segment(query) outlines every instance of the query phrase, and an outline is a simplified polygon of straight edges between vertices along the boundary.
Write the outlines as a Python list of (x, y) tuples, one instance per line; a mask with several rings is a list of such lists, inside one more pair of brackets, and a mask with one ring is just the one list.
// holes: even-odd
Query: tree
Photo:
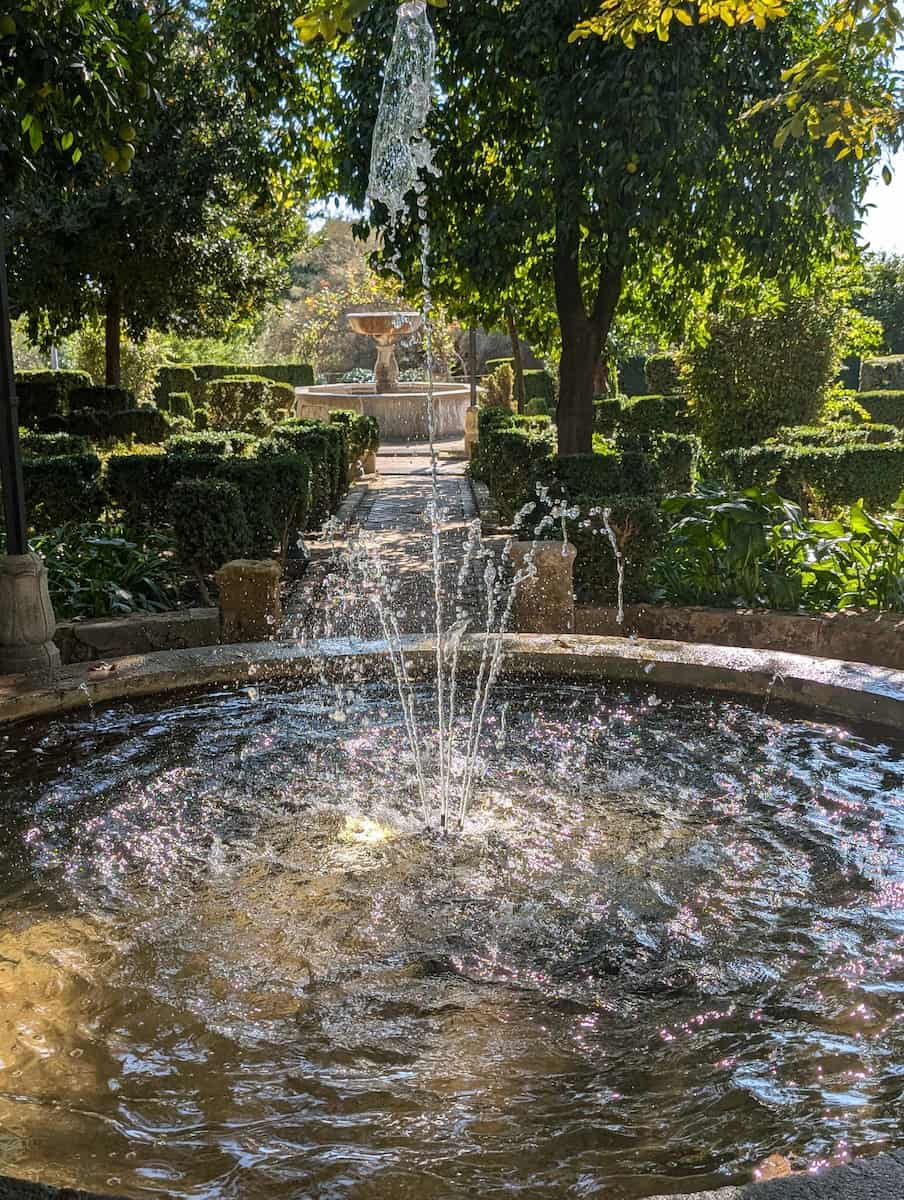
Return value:
[[(0, 14), (0, 194), (5, 200), (15, 195), (25, 174), (40, 160), (53, 156), (59, 172), (69, 173), (88, 149), (101, 148), (120, 170), (127, 170), (133, 154), (134, 119), (151, 95), (147, 78), (152, 61), (153, 33), (148, 14), (138, 6), (114, 0), (22, 0), (16, 10)], [(15, 395), (4, 248), (0, 241), (0, 461), (8, 554), (24, 554), (27, 548), (25, 506), (17, 430), (18, 412)]]
[[(572, 454), (591, 450), (594, 376), (621, 299), (658, 288), (660, 312), (728, 277), (802, 274), (840, 238), (865, 172), (813, 143), (796, 142), (779, 153), (772, 144), (781, 120), (774, 112), (762, 114), (769, 134), (738, 119), (758, 97), (768, 96), (806, 38), (815, 36), (814, 24), (775, 22), (763, 31), (701, 25), (687, 30), (680, 53), (649, 38), (632, 50), (615, 40), (571, 38), (576, 26), (596, 8), (586, 0), (524, 0), (504, 6), (485, 0), (460, 0), (455, 6), (433, 12), (439, 45), (437, 102), (429, 130), (441, 174), (427, 189), (436, 289), (444, 299), (462, 291), (492, 297), (522, 287), (521, 296), (554, 297), (561, 342), (558, 424), (561, 453)], [(396, 16), (392, 0), (375, 0), (336, 51), (320, 43), (310, 50), (320, 74), (325, 56), (344, 102), (332, 149), (338, 190), (362, 206), (381, 70)], [(402, 264), (412, 279), (419, 242), (414, 214), (398, 238)]]
[[(894, 69), (895, 54), (904, 28), (904, 18), (895, 0), (835, 0), (825, 8), (818, 43), (785, 70), (773, 94), (758, 101), (748, 112), (752, 116), (768, 108), (782, 108), (788, 113), (777, 135), (784, 141), (788, 136), (822, 138), (840, 154), (874, 155), (900, 142), (904, 111), (900, 71)], [(769, 22), (786, 18), (790, 11), (786, 0), (608, 0), (603, 0), (596, 12), (579, 22), (572, 36), (619, 37), (629, 48), (654, 33), (660, 41), (668, 41), (673, 27), (718, 20), (730, 28), (752, 25), (763, 31)], [(329, 42), (352, 29), (355, 20), (376, 0), (309, 0), (295, 24), (305, 42), (321, 38)], [(427, 0), (432, 4), (444, 8), (447, 0)]]
[(82, 168), (86, 176), (97, 170), (96, 155), (84, 155), (73, 178), (62, 184), (51, 171), (42, 172), (12, 210), (10, 226), (14, 248), (11, 276), (14, 310), (28, 314), (31, 337), (44, 343), (61, 337), (88, 319), (103, 316), (106, 329), (106, 381), (118, 385), (123, 327), (138, 340), (152, 327), (188, 335), (218, 334), (257, 315), (261, 303), (279, 290), (285, 253), (300, 242), (302, 227), (289, 194), (282, 193), (266, 138), (265, 116), (248, 109), (233, 82), (212, 30), (205, 32), (176, 14), (161, 26), (162, 51), (155, 81), (159, 102), (146, 116), (128, 174), (113, 174), (92, 188), (77, 172)]
[(860, 312), (877, 320), (883, 328), (883, 352), (887, 354), (904, 354), (904, 256), (888, 254), (870, 254), (865, 256), (862, 284), (855, 294), (855, 305)]

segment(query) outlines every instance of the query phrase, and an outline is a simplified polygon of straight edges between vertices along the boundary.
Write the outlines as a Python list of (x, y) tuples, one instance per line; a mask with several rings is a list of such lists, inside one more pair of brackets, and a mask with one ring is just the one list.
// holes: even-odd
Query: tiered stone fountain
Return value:
[[(346, 318), (354, 331), (372, 337), (378, 349), (374, 383), (318, 385), (296, 389), (296, 416), (327, 420), (331, 409), (348, 409), (378, 418), (383, 441), (426, 441), (429, 435), (427, 393), (428, 385), (426, 381), (400, 383), (395, 348), (401, 338), (418, 330), (421, 324), (421, 315), (413, 312), (362, 312), (348, 314)], [(438, 382), (433, 384), (434, 398), (434, 436), (441, 438), (464, 433), (465, 414), (470, 402), (470, 390), (467, 384)]]

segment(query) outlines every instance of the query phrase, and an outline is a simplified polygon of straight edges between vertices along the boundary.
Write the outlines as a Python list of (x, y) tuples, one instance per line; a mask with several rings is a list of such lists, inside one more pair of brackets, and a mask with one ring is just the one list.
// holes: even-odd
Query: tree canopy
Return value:
[[(427, 185), (436, 292), (458, 313), (457, 301), (484, 297), (488, 308), (505, 298), (540, 297), (537, 313), (554, 299), (561, 339), (559, 434), (564, 453), (591, 449), (593, 376), (619, 303), (645, 292), (662, 323), (678, 324), (686, 298), (730, 279), (754, 281), (758, 273), (792, 277), (835, 246), (863, 179), (860, 170), (813, 143), (795, 142), (779, 153), (772, 142), (781, 120), (775, 112), (762, 115), (766, 129), (738, 119), (758, 97), (766, 97), (799, 51), (816, 37), (815, 22), (773, 22), (763, 31), (712, 23), (687, 29), (679, 51), (651, 38), (630, 49), (617, 40), (572, 38), (575, 28), (596, 9), (584, 0), (524, 0), (505, 6), (482, 0), (460, 0), (433, 13), (439, 45), (437, 102), (429, 131), (441, 177)], [(326, 58), (344, 102), (331, 147), (336, 189), (362, 206), (381, 72), (397, 13), (393, 0), (375, 0), (355, 25), (355, 36), (333, 49), (321, 43), (310, 50), (319, 79)], [(419, 244), (414, 220), (401, 233), (402, 264), (412, 273)]]
[(230, 80), (230, 72), (213, 34), (177, 17), (158, 27), (159, 61), (153, 77), (157, 100), (146, 112), (129, 172), (96, 177), (102, 152), (87, 152), (62, 180), (51, 160), (46, 170), (38, 170), (11, 210), (11, 290), (15, 312), (28, 314), (30, 335), (38, 341), (57, 340), (88, 318), (105, 314), (108, 327), (107, 380), (118, 382), (119, 329), (123, 322), (135, 338), (153, 327), (186, 335), (217, 334), (257, 315), (261, 304), (279, 290), (284, 253), (299, 243), (301, 228), (291, 200), (274, 172), (266, 117), (251, 110)]
[(889, 254), (870, 254), (865, 257), (862, 282), (855, 292), (854, 302), (861, 313), (878, 321), (882, 328), (882, 351), (887, 354), (904, 354), (904, 256)]

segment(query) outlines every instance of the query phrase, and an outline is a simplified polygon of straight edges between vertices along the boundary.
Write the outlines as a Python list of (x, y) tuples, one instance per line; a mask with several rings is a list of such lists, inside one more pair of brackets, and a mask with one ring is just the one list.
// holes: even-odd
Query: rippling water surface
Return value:
[(176, 700), (165, 712), (123, 705), (0, 734), (0, 1172), (128, 1195), (345, 1198), (590, 1197), (624, 1200), (748, 1179), (757, 1162), (778, 1151), (801, 1167), (899, 1141), (904, 1083), (904, 747), (786, 715), (779, 718), (724, 700), (612, 688), (603, 693), (583, 687), (511, 688), (497, 695), (477, 800), (465, 834), (445, 840), (423, 832), (398, 703), (377, 687), (361, 690), (338, 710), (334, 693), (259, 688)]

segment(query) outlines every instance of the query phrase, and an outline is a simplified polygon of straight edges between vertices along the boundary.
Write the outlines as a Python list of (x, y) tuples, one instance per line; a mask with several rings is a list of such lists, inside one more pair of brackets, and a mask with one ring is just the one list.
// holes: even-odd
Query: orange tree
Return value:
[[(684, 32), (679, 50), (649, 37), (628, 48), (620, 38), (574, 38), (575, 30), (598, 11), (590, 0), (459, 0), (432, 13), (439, 44), (437, 98), (429, 130), (442, 176), (427, 183), (437, 294), (452, 304), (462, 295), (492, 310), (500, 292), (518, 280), (531, 297), (528, 312), (554, 307), (561, 347), (558, 421), (561, 452), (584, 453), (591, 449), (595, 370), (623, 296), (653, 291), (661, 315), (727, 276), (805, 278), (815, 260), (831, 254), (853, 221), (854, 204), (865, 181), (864, 165), (805, 138), (775, 147), (783, 115), (768, 108), (756, 124), (739, 119), (756, 103), (773, 95), (783, 72), (818, 41), (815, 16), (729, 29), (722, 21), (693, 25)], [(330, 186), (363, 205), (371, 136), (379, 98), (381, 70), (395, 22), (395, 0), (374, 0), (355, 22), (354, 35), (312, 41), (300, 73), (307, 86), (331, 79), (333, 128), (319, 147), (334, 167)], [(414, 214), (399, 236), (402, 261), (413, 279), (418, 240)]]

